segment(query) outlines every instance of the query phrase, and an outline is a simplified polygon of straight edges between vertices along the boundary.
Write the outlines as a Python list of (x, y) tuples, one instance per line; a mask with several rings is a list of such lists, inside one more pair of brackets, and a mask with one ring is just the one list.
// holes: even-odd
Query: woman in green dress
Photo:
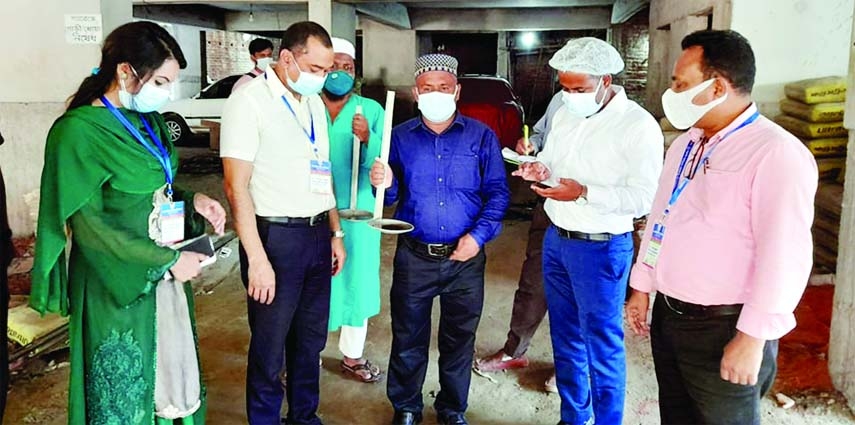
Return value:
[(30, 306), (40, 312), (56, 312), (70, 316), (71, 361), (68, 424), (203, 424), (205, 413), (205, 393), (200, 376), (193, 313), (193, 294), (188, 281), (199, 274), (205, 255), (173, 250), (166, 245), (204, 232), (206, 219), (217, 233), (222, 233), (226, 216), (221, 204), (205, 195), (171, 188), (178, 161), (163, 120), (156, 111), (169, 99), (169, 89), (187, 63), (176, 41), (159, 25), (149, 22), (134, 22), (118, 27), (105, 39), (100, 66), (84, 80), (69, 102), (68, 110), (55, 122), (48, 135), (41, 184), (41, 196)]

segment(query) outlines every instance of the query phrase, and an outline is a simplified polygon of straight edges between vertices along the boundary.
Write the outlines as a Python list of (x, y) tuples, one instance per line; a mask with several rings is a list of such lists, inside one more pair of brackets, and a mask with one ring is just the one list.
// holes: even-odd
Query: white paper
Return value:
[(537, 160), (536, 157), (527, 155), (520, 155), (515, 151), (509, 148), (505, 147), (501, 152), (503, 157), (506, 161), (511, 163), (518, 164), (528, 162), (534, 162)]

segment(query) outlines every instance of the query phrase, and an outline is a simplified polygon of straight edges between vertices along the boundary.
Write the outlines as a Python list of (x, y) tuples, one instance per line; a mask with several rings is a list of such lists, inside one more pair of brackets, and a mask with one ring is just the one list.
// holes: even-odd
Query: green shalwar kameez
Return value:
[[(41, 200), (30, 306), (40, 312), (56, 312), (70, 316), (71, 361), (68, 424), (126, 425), (155, 423), (154, 389), (156, 356), (156, 285), (176, 285), (173, 281), (159, 282), (164, 274), (178, 259), (178, 252), (158, 245), (148, 237), (149, 216), (153, 209), (153, 193), (165, 185), (165, 175), (158, 161), (136, 141), (106, 107), (83, 106), (67, 112), (55, 122), (48, 135), (41, 185)], [(204, 223), (193, 209), (193, 192), (175, 190), (175, 200), (185, 200), (185, 236), (190, 237), (204, 232)], [(164, 121), (158, 113), (144, 114), (169, 151), (173, 170), (177, 171), (178, 158), (168, 138)], [(205, 415), (205, 390), (202, 386), (201, 406), (193, 416), (174, 421), (185, 424), (203, 424)], [(194, 334), (193, 293), (189, 283), (183, 283)], [(137, 112), (119, 110), (148, 138)], [(66, 257), (67, 228), (71, 238), (70, 251)], [(157, 418), (157, 424), (173, 422)]]
[[(334, 331), (343, 326), (362, 327), (366, 319), (380, 313), (380, 232), (372, 228), (364, 221), (359, 222), (342, 220), (342, 228), (345, 232), (344, 244), (347, 255), (344, 267), (340, 274), (332, 278), (329, 330)], [(370, 169), (380, 151), (384, 113), (383, 108), (374, 100), (352, 94), (334, 121), (329, 120), (330, 158), (338, 210), (350, 207), (353, 148), (353, 138), (352, 123), (357, 104), (362, 106), (362, 113), (368, 122), (370, 135), (367, 145), (363, 144), (360, 154), (357, 200), (357, 209), (373, 211), (375, 199), (369, 177)]]

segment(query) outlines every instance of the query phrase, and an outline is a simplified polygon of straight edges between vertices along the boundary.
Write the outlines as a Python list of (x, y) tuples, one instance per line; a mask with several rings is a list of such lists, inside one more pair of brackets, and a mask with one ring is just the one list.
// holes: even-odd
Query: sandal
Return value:
[(347, 364), (342, 360), (340, 364), (342, 372), (347, 376), (358, 381), (365, 383), (374, 383), (382, 380), (383, 374), (378, 367), (366, 360), (364, 363), (357, 364), (352, 366)]

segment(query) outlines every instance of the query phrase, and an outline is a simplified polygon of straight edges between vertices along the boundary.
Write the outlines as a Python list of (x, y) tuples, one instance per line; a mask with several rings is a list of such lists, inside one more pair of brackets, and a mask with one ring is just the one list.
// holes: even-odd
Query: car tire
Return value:
[(180, 115), (173, 113), (165, 113), (163, 116), (166, 125), (170, 140), (175, 146), (181, 146), (189, 143), (192, 135), (189, 127), (184, 119)]

